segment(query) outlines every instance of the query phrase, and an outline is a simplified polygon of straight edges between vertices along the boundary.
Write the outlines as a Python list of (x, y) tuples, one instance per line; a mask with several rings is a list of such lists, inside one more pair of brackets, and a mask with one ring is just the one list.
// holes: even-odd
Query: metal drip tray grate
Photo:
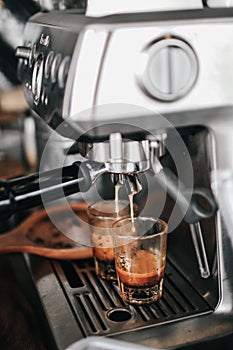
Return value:
[(174, 267), (171, 263), (167, 262), (163, 295), (160, 300), (150, 305), (136, 306), (129, 305), (123, 302), (120, 296), (117, 283), (108, 282), (103, 280), (96, 276), (92, 260), (74, 262), (62, 261), (52, 261), (53, 267), (71, 307), (79, 326), (82, 330), (84, 336), (99, 335), (112, 335), (156, 325), (212, 311), (209, 305), (182, 276)]

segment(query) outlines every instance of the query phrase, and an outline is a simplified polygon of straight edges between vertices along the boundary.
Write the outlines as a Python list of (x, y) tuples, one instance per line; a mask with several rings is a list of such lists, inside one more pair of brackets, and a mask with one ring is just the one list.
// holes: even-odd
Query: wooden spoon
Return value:
[[(18, 226), (9, 232), (0, 235), (0, 254), (16, 252), (23, 252), (30, 253), (56, 259), (83, 259), (93, 257), (92, 248), (89, 246), (83, 246), (70, 239), (65, 235), (51, 222), (47, 213), (44, 209), (34, 213)], [(75, 229), (78, 235), (86, 234), (85, 241), (89, 241), (90, 234), (83, 222), (87, 222), (87, 216), (86, 212), (87, 208), (87, 203), (78, 203), (76, 204), (70, 204), (70, 207), (77, 216), (75, 216)], [(72, 219), (66, 214), (70, 212), (62, 206), (57, 206), (48, 210), (48, 212), (56, 215), (56, 219), (58, 220), (67, 227), (72, 226)]]

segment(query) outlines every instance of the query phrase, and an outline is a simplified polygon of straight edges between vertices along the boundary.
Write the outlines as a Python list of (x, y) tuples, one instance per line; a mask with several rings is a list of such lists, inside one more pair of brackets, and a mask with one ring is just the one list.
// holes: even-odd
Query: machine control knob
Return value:
[(16, 49), (15, 56), (22, 59), (29, 60), (31, 56), (32, 52), (32, 49), (29, 47), (22, 46), (18, 46)]
[(34, 100), (34, 101), (37, 105), (39, 101), (41, 96), (42, 88), (43, 77), (44, 71), (43, 72), (44, 59), (42, 54), (40, 54), (37, 58), (35, 63), (34, 66), (32, 76), (32, 92)]
[(149, 47), (146, 52), (147, 54), (145, 69), (143, 73), (142, 82), (144, 90), (152, 97), (162, 101), (169, 102), (177, 100), (180, 98), (185, 96), (191, 89), (196, 81), (198, 74), (198, 65), (197, 56), (189, 44), (182, 40), (170, 36), (167, 38), (162, 39)]
[(52, 83), (56, 83), (57, 79), (58, 70), (60, 66), (62, 58), (62, 55), (59, 53), (58, 52), (55, 56), (51, 65), (51, 79)]
[(60, 65), (58, 73), (58, 84), (61, 89), (64, 88), (68, 72), (70, 63), (70, 58), (71, 57), (67, 56), (65, 57), (64, 57)]
[(50, 51), (46, 59), (45, 66), (45, 78), (48, 79), (50, 75), (51, 72), (51, 68), (54, 57), (54, 51)]

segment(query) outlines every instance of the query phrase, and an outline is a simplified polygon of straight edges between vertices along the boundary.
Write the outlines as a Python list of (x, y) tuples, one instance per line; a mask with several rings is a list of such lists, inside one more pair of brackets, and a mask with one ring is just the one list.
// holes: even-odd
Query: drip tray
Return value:
[(83, 336), (104, 335), (114, 335), (129, 332), (133, 330), (145, 328), (172, 321), (212, 311), (209, 305), (182, 276), (170, 262), (167, 262), (163, 294), (162, 298), (158, 301), (150, 305), (136, 306), (129, 305), (123, 302), (120, 296), (117, 282), (110, 282), (102, 280), (96, 276), (92, 259), (74, 262), (64, 261), (51, 261), (54, 272), (57, 277), (76, 320), (83, 335)]
[(164, 334), (162, 324), (166, 329), (166, 338), (171, 335), (170, 343), (173, 344), (176, 332), (171, 325), (176, 321), (214, 312), (211, 307), (202, 296), (198, 293), (168, 259), (166, 265), (164, 282), (163, 295), (160, 300), (152, 304), (140, 306), (134, 306), (127, 304), (121, 299), (117, 283), (105, 281), (96, 276), (92, 259), (75, 261), (66, 261), (46, 259), (35, 255), (25, 254), (27, 263), (44, 311), (47, 317), (50, 331), (59, 350), (64, 350), (71, 344), (86, 337), (93, 336), (106, 336), (118, 338), (132, 342), (138, 342), (151, 336), (157, 343), (159, 338), (162, 345)]

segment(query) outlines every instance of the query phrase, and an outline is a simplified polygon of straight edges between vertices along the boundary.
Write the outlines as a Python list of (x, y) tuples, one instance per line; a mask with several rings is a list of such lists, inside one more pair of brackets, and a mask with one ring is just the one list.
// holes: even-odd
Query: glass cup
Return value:
[[(91, 234), (93, 249), (93, 257), (94, 257), (96, 273), (102, 278), (108, 280), (117, 280), (115, 265), (114, 249), (113, 245), (112, 234), (112, 227), (115, 221), (120, 219), (130, 217), (130, 206), (128, 201), (124, 200), (118, 200), (117, 202), (114, 200), (104, 200), (95, 203), (89, 206), (87, 211), (89, 223), (91, 226)], [(137, 213), (137, 207), (134, 203), (134, 215), (138, 214)]]
[(146, 304), (154, 302), (161, 298), (162, 294), (163, 279), (166, 261), (167, 239), (167, 223), (162, 220), (149, 217), (137, 217), (135, 218), (125, 218), (114, 223), (113, 227), (114, 245), (116, 269), (121, 296), (124, 301), (133, 304)]

